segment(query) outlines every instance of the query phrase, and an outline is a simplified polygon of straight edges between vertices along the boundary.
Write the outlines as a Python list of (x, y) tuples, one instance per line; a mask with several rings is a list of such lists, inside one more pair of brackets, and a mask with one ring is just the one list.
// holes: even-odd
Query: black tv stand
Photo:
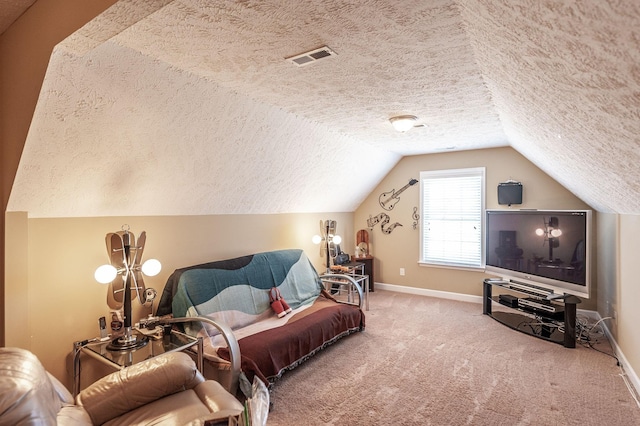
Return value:
[[(581, 299), (575, 296), (566, 294), (551, 302), (547, 301), (547, 295), (552, 293), (540, 287), (506, 280), (494, 279), (485, 279), (483, 285), (483, 314), (490, 316), (499, 322), (515, 330), (546, 340), (560, 344), (567, 348), (576, 348), (576, 318), (577, 304), (581, 303)], [(533, 306), (524, 306), (520, 304), (513, 304), (512, 300), (519, 298), (529, 298), (534, 300), (539, 300), (541, 304), (545, 305), (549, 304), (553, 312)], [(497, 303), (507, 308), (500, 310), (492, 310), (492, 303)], [(500, 290), (502, 295), (492, 296), (494, 287)]]

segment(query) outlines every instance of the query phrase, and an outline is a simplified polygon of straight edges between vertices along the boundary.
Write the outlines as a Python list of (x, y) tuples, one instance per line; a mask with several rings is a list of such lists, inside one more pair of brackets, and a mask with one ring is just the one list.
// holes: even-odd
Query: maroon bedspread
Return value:
[[(251, 382), (256, 375), (269, 386), (285, 371), (293, 368), (317, 352), (338, 339), (351, 333), (363, 330), (365, 325), (364, 313), (356, 306), (342, 304), (327, 300), (321, 296), (308, 311), (304, 311), (294, 317), (284, 326), (268, 330), (238, 340), (241, 354), (241, 368)], [(229, 361), (229, 353), (227, 348), (218, 348), (218, 355)]]

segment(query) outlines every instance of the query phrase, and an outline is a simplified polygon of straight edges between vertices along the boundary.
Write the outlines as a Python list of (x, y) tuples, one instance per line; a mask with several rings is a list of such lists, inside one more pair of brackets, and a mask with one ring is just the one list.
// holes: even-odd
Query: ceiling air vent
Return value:
[(336, 55), (336, 53), (326, 46), (324, 46), (319, 48), (300, 54), (291, 57), (285, 58), (287, 60), (298, 66), (304, 66), (309, 64), (314, 63), (322, 59), (331, 57)]

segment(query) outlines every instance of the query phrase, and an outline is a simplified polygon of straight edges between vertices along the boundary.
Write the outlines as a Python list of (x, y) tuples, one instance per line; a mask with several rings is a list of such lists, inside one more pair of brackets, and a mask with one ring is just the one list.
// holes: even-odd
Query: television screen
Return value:
[(504, 278), (545, 287), (555, 291), (568, 293), (588, 298), (590, 282), (589, 254), (591, 218), (591, 212), (587, 210), (571, 211), (559, 210), (555, 211), (543, 210), (487, 210), (485, 226), (485, 260), (486, 270), (500, 275)]

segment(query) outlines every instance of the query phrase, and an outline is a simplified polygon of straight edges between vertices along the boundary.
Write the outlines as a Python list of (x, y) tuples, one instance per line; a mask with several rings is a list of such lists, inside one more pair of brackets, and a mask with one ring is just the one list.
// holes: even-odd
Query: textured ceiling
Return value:
[[(635, 1), (544, 1), (440, 0), (264, 1), (122, 0), (59, 45), (52, 56), (9, 203), (9, 211), (28, 211), (31, 217), (132, 215), (216, 214), (353, 211), (402, 156), (511, 145), (597, 210), (640, 214), (640, 10)], [(325, 45), (338, 54), (304, 67), (293, 66), (285, 58)], [(387, 118), (400, 114), (416, 114), (422, 126), (400, 135), (391, 128)]]

